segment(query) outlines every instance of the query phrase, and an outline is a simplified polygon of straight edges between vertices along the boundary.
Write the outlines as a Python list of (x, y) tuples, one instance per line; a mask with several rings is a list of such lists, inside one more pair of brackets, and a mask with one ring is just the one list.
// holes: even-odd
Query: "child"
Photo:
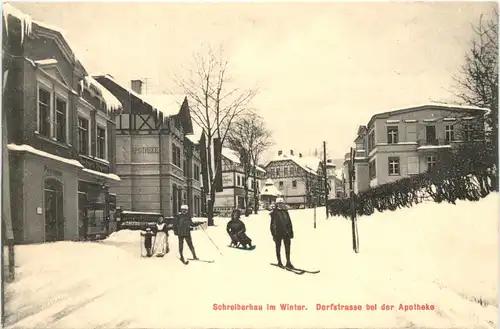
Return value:
[(146, 255), (147, 257), (151, 257), (152, 255), (152, 237), (155, 235), (150, 228), (146, 228), (146, 230), (145, 232), (141, 232), (141, 236), (144, 236), (144, 246), (146, 250)]

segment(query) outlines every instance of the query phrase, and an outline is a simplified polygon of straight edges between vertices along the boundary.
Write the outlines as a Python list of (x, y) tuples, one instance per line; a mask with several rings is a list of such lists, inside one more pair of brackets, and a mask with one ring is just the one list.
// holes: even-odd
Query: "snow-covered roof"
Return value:
[(273, 162), (290, 160), (294, 162), (303, 169), (308, 172), (312, 174), (317, 174), (317, 170), (319, 165), (319, 163), (321, 160), (317, 157), (298, 157), (287, 154), (281, 154), (271, 159), (269, 163)]
[(108, 174), (97, 171), (92, 170), (85, 168), (84, 167), (83, 171), (88, 173), (96, 175), (107, 178), (113, 180), (117, 181), (121, 181), (120, 177), (115, 174)]
[(137, 93), (131, 89), (116, 81), (115, 78), (108, 74), (93, 74), (92, 76), (95, 78), (102, 77), (112, 82), (126, 91), (144, 103), (149, 104), (154, 110), (157, 114), (162, 113), (165, 117), (169, 117), (178, 114), (180, 110), (185, 97), (180, 95), (157, 94), (153, 94), (145, 95)]
[(192, 143), (197, 144), (198, 144), (201, 138), (203, 132), (203, 128), (202, 128), (192, 119), (191, 118), (193, 129), (193, 134), (189, 135), (186, 135), (186, 139), (187, 137)]
[(83, 90), (84, 85), (88, 88), (93, 87), (99, 92), (103, 100), (108, 111), (112, 111), (117, 110), (123, 108), (121, 103), (116, 97), (97, 81), (91, 76), (87, 76), (80, 82)]
[(148, 94), (146, 95), (140, 95), (141, 98), (154, 107), (162, 112), (166, 116), (172, 116), (178, 114), (183, 103), (186, 97), (183, 95), (178, 95), (156, 94)]
[(14, 17), (20, 21), (21, 27), (21, 43), (24, 43), (26, 36), (30, 36), (32, 32), (33, 24), (46, 29), (59, 33), (69, 46), (71, 52), (74, 57), (75, 61), (79, 62), (83, 67), (82, 60), (82, 53), (76, 43), (70, 39), (69, 35), (64, 30), (59, 27), (48, 24), (47, 23), (35, 20), (28, 14), (23, 13), (22, 11), (16, 8), (9, 3), (3, 3), (2, 9), (3, 13), (3, 17), (6, 28), (5, 32), (8, 36), (9, 32), (8, 17), (10, 16)]
[(235, 151), (225, 147), (223, 147), (222, 150), (222, 155), (230, 161), (234, 163), (238, 164), (242, 163), (240, 161), (238, 152)]
[(50, 58), (49, 59), (37, 60), (34, 61), (35, 64), (44, 66), (47, 65), (54, 65), (58, 64), (58, 61), (56, 59)]
[(22, 151), (30, 153), (35, 154), (42, 157), (51, 159), (71, 165), (82, 168), (84, 167), (79, 161), (72, 159), (70, 159), (59, 156), (40, 150), (37, 149), (29, 145), (24, 144), (20, 145), (14, 144), (8, 144), (8, 149), (12, 151), (17, 151), (22, 152)]
[(280, 196), (281, 194), (281, 192), (275, 187), (273, 182), (271, 179), (267, 179), (265, 185), (262, 189), (260, 193), (261, 195), (266, 196)]
[(8, 150), (22, 152), (26, 152), (40, 156), (46, 158), (54, 160), (71, 165), (82, 168), (82, 171), (92, 174), (107, 178), (113, 180), (118, 181), (122, 180), (115, 174), (108, 174), (88, 169), (83, 166), (78, 160), (70, 159), (52, 154), (35, 148), (29, 145), (24, 144), (20, 145), (14, 144), (7, 144)]
[(263, 168), (259, 166), (256, 166), (256, 170), (261, 172), (266, 173), (266, 170)]

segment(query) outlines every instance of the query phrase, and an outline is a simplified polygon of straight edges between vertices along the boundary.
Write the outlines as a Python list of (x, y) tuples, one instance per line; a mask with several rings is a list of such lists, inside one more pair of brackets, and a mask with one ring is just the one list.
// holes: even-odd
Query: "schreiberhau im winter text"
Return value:
[[(343, 304), (339, 303), (323, 304), (316, 303), (312, 309), (316, 311), (401, 311), (405, 312), (412, 311), (433, 311), (436, 307), (432, 304), (398, 304), (375, 304), (355, 305)], [(285, 303), (276, 305), (277, 304), (219, 304), (213, 303), (213, 311), (305, 311), (310, 310), (308, 306), (300, 304), (289, 304)]]

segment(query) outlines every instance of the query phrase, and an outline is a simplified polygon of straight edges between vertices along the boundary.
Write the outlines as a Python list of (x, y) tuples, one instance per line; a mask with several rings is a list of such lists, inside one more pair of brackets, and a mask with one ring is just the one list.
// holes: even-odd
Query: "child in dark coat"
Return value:
[(239, 244), (245, 248), (252, 247), (252, 242), (250, 238), (246, 234), (246, 228), (244, 223), (240, 219), (241, 215), (241, 211), (238, 209), (234, 209), (231, 215), (231, 219), (226, 226), (226, 230), (229, 235), (231, 239), (231, 246), (238, 247)]

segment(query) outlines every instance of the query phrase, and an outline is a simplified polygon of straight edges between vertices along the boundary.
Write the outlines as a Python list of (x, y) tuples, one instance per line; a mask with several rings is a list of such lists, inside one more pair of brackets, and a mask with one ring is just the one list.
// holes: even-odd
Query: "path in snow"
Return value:
[[(299, 276), (268, 265), (275, 261), (274, 246), (269, 234), (269, 218), (265, 212), (245, 220), (248, 233), (258, 247), (253, 252), (226, 248), (229, 240), (225, 232), (225, 219), (217, 220), (218, 226), (207, 230), (224, 254), (220, 255), (202, 230), (194, 231), (193, 236), (198, 255), (201, 259), (215, 259), (215, 264), (192, 262), (185, 267), (177, 258), (177, 237), (170, 236), (171, 252), (163, 258), (140, 258), (139, 232), (122, 231), (99, 243), (79, 243), (65, 242), (17, 247), (18, 277), (16, 282), (7, 286), (7, 326), (38, 328), (99, 328), (234, 327), (252, 328), (273, 326), (286, 327), (380, 327), (495, 328), (497, 323), (497, 243), (498, 227), (495, 214), (498, 207), (498, 195), (492, 195), (477, 203), (460, 202), (457, 206), (429, 204), (359, 219), (360, 254), (353, 254), (351, 246), (350, 222), (339, 218), (324, 221), (324, 209), (318, 209), (318, 229), (313, 229), (312, 210), (291, 211), (295, 234), (292, 246), (292, 262), (299, 268), (322, 270), (320, 274)], [(213, 311), (213, 304), (236, 304), (275, 305), (277, 311)], [(316, 303), (363, 305), (363, 311), (316, 311)], [(398, 304), (433, 304), (435, 311), (397, 311)], [(306, 305), (307, 311), (280, 311), (278, 305), (282, 303)], [(365, 311), (366, 303), (379, 305), (377, 311)], [(387, 311), (381, 310), (382, 304), (393, 304), (397, 310)], [(490, 305), (480, 306), (479, 299)], [(190, 256), (189, 249), (185, 246), (185, 255)]]

